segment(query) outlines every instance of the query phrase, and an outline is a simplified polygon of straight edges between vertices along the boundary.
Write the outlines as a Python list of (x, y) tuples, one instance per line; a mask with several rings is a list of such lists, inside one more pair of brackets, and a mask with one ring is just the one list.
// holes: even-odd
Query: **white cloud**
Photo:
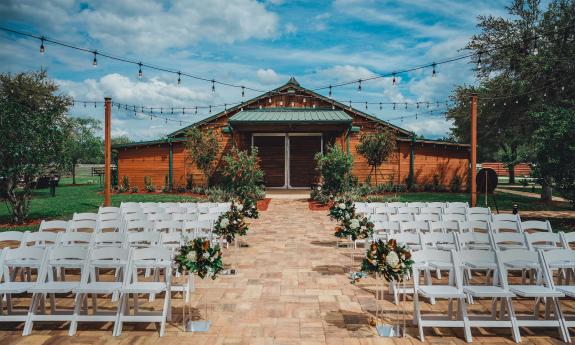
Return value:
[(280, 78), (276, 72), (272, 69), (261, 69), (261, 68), (257, 70), (257, 76), (258, 80), (264, 84), (276, 84), (279, 82)]
[(292, 23), (287, 23), (285, 26), (285, 32), (290, 35), (293, 34), (297, 33), (298, 30), (296, 25)]
[(439, 117), (433, 118), (426, 118), (422, 115), (418, 120), (412, 119), (410, 121), (403, 124), (399, 124), (401, 127), (410, 131), (414, 131), (417, 135), (422, 135), (427, 138), (442, 137), (448, 136), (449, 132), (450, 122), (446, 122), (444, 118)]

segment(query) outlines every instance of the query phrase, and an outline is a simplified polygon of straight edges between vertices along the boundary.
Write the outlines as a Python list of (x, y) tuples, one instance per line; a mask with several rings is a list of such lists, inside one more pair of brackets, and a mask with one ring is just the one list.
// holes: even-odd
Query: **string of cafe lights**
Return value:
[[(45, 53), (45, 43), (50, 43), (78, 51), (90, 53), (93, 57), (92, 64), (95, 68), (98, 64), (98, 56), (138, 66), (138, 76), (143, 78), (143, 72), (142, 68), (150, 69), (177, 75), (177, 82), (179, 86), (182, 80), (182, 76), (211, 83), (211, 90), (214, 94), (216, 84), (241, 89), (242, 98), (244, 98), (246, 90), (268, 94), (272, 94), (276, 91), (271, 91), (261, 90), (243, 85), (240, 85), (195, 75), (170, 68), (154, 65), (137, 60), (134, 60), (90, 49), (85, 48), (72, 44), (49, 38), (43, 35), (40, 36), (1, 26), (0, 30), (25, 37), (32, 38), (40, 40), (40, 53)], [(434, 62), (410, 68), (397, 70), (393, 72), (384, 74), (377, 74), (373, 76), (352, 81), (338, 83), (312, 89), (315, 91), (328, 90), (328, 97), (332, 98), (332, 92), (333, 88), (356, 84), (359, 92), (363, 91), (362, 83), (383, 78), (392, 78), (392, 84), (396, 85), (398, 76), (419, 70), (432, 68), (432, 77), (436, 77), (438, 66), (449, 63), (475, 57), (476, 59), (476, 69), (481, 71), (482, 65), (482, 56), (506, 46), (505, 45), (484, 50), (477, 53), (471, 53), (441, 60)], [(538, 48), (537, 41), (541, 35), (534, 32), (532, 37), (529, 39), (533, 41), (533, 47), (532, 54), (538, 55)], [(567, 30), (575, 26), (571, 25), (559, 29), (555, 26), (554, 33)]]

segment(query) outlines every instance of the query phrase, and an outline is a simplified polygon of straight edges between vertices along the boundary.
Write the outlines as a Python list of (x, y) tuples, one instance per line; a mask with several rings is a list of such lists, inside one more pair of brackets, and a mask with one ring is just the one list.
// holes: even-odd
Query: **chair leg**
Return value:
[(459, 298), (458, 301), (459, 310), (459, 314), (462, 320), (463, 320), (464, 328), (464, 333), (466, 341), (466, 342), (470, 343), (472, 342), (472, 338), (470, 326), (465, 303), (465, 298)]
[(37, 305), (41, 294), (37, 293), (34, 293), (32, 299), (25, 324), (22, 335), (25, 336), (30, 335), (33, 327), (33, 318), (36, 312)]
[(69, 336), (72, 336), (76, 334), (78, 321), (78, 317), (80, 313), (81, 305), (81, 300), (83, 297), (81, 293), (78, 293), (75, 298), (75, 305), (73, 315), (73, 319), (70, 324), (69, 332)]
[(559, 331), (561, 335), (562, 340), (566, 343), (571, 343), (571, 339), (569, 334), (569, 330), (565, 322), (565, 318), (563, 314), (561, 309), (559, 300), (556, 298), (551, 298), (555, 311), (555, 316), (557, 320), (558, 320), (560, 325), (559, 327)]
[(506, 297), (508, 298), (504, 298), (506, 303), (507, 309), (511, 323), (512, 333), (514, 340), (517, 344), (521, 342), (521, 337), (518, 325), (517, 324), (517, 320), (512, 303), (512, 301), (510, 297)]

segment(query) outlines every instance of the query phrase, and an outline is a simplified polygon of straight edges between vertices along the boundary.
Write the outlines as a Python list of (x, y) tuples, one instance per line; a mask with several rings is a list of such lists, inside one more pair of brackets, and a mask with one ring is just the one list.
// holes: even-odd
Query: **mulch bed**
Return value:
[(8, 223), (0, 224), (0, 228), (12, 228), (24, 226), (28, 226), (37, 225), (41, 223), (42, 219), (34, 219), (26, 221), (24, 223), (20, 224), (14, 224)]
[(308, 205), (310, 210), (313, 211), (325, 211), (330, 209), (332, 203), (331, 202), (326, 204), (321, 204), (317, 202), (312, 199), (308, 199)]
[(271, 201), (271, 198), (265, 198), (261, 200), (258, 200), (257, 203), (257, 207), (258, 211), (267, 211), (269, 205)]

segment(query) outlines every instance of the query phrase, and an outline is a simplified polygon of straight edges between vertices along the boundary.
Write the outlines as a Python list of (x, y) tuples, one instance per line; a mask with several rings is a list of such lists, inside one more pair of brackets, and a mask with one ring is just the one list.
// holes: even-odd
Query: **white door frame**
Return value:
[(309, 187), (295, 187), (291, 186), (290, 181), (290, 142), (289, 137), (308, 136), (320, 136), (320, 151), (323, 155), (323, 133), (252, 133), (251, 140), (251, 146), (254, 147), (254, 137), (259, 136), (269, 136), (284, 137), (284, 157), (285, 161), (284, 166), (284, 185), (280, 187), (265, 187), (272, 189), (309, 189)]

